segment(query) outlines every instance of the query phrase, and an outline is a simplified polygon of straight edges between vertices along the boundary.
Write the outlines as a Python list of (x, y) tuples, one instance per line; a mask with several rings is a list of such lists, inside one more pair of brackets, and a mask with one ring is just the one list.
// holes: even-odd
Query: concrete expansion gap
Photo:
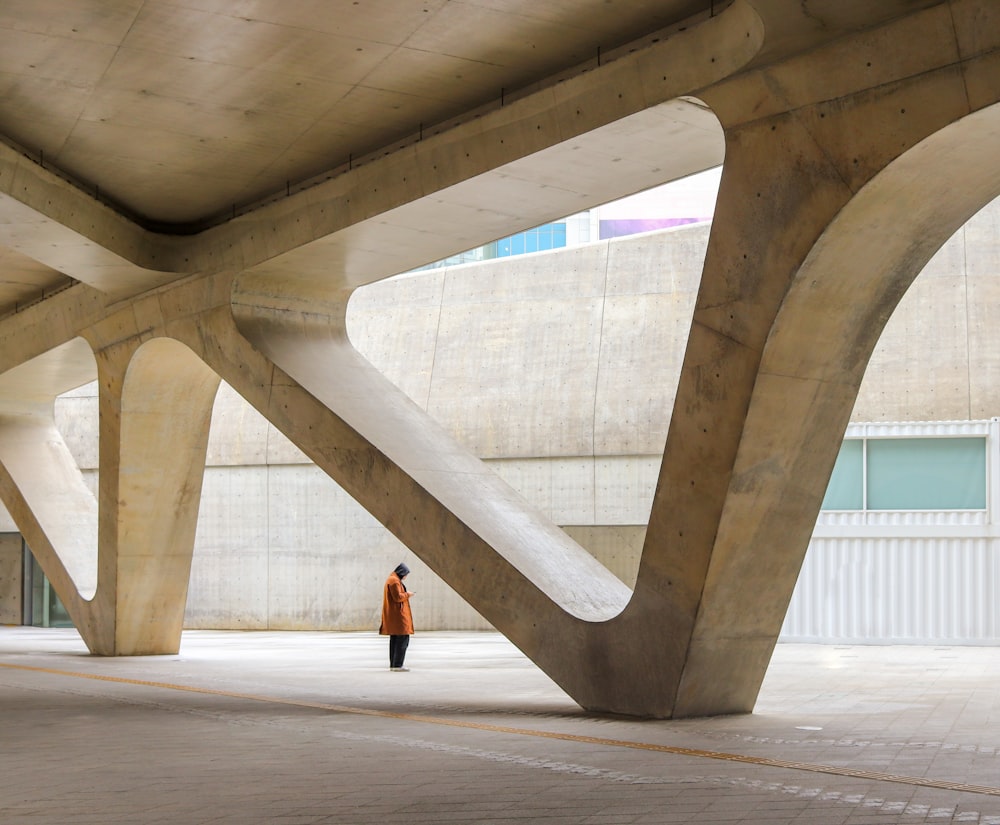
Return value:
[[(265, 611), (264, 624), (266, 628), (271, 629), (270, 616), (271, 599), (270, 594), (272, 580), (270, 568), (272, 557), (270, 520), (272, 503), (271, 502), (271, 489), (273, 481), (272, 467), (267, 450), (265, 454), (266, 469), (265, 476), (265, 502), (264, 525), (265, 546), (267, 550), (265, 557)], [(266, 426), (269, 434), (272, 430), (272, 426), (269, 421)]]
[[(961, 40), (958, 35), (958, 27), (959, 23), (955, 17), (955, 10), (952, 3), (948, 3), (947, 7), (950, 18), (950, 31), (956, 55), (958, 55), (958, 61), (964, 63), (967, 54), (963, 53)], [(965, 97), (965, 103), (968, 111), (972, 111), (972, 105), (969, 97), (968, 80), (965, 68), (963, 65), (962, 76), (962, 86)]]
[(611, 239), (605, 242), (604, 272), (600, 316), (598, 320), (598, 342), (593, 401), (591, 431), (591, 443), (592, 505), (592, 515), (595, 524), (597, 517), (597, 494), (598, 489), (596, 467), (597, 460), (596, 449), (596, 430), (598, 426), (597, 413), (599, 395), (604, 336), (604, 321), (607, 303), (611, 249)]
[[(264, 626), (271, 630), (270, 617), (271, 600), (270, 593), (272, 580), (270, 568), (272, 557), (270, 537), (271, 533), (270, 521), (271, 511), (271, 488), (273, 481), (272, 465), (270, 461), (270, 440), (275, 428), (271, 422), (267, 420), (266, 427), (264, 462), (266, 470), (265, 475), (265, 491), (264, 538), (267, 551), (265, 555), (265, 581)], [(275, 382), (274, 378), (277, 367), (272, 364), (270, 368), (270, 378), (268, 392), (268, 407), (270, 404)]]
[[(706, 330), (724, 340), (733, 343), (741, 349), (751, 352), (756, 352), (760, 361), (762, 355), (764, 344), (758, 347), (754, 347), (722, 330), (703, 321), (699, 321), (696, 317), (692, 317), (692, 328), (696, 325)], [(710, 305), (703, 308), (706, 310), (717, 309), (723, 305)], [(694, 313), (698, 312), (697, 306)]]
[(811, 382), (820, 386), (845, 386), (850, 387), (854, 385), (851, 380), (839, 380), (835, 377), (821, 377), (806, 375), (785, 371), (779, 371), (767, 369), (761, 369), (758, 375), (798, 381)]
[(963, 276), (962, 280), (965, 322), (965, 343), (966, 355), (965, 359), (967, 400), (967, 416), (971, 419), (973, 415), (972, 382), (973, 378), (971, 366), (973, 355), (970, 328), (973, 321), (970, 315), (969, 290), (970, 289), (969, 276), (968, 237), (968, 225), (962, 227), (962, 242), (961, 247)]
[(436, 360), (440, 335), (444, 301), (446, 292), (446, 286), (449, 274), (449, 267), (443, 267), (434, 336), (434, 344), (432, 348), (430, 370), (423, 405), (424, 410), (430, 414), (431, 408), (431, 396), (435, 378)]

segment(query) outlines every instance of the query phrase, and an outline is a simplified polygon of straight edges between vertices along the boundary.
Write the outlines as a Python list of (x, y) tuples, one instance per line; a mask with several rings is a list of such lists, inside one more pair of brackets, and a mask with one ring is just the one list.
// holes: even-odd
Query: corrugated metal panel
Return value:
[(1000, 644), (1000, 605), (997, 582), (1000, 565), (1000, 541), (988, 538), (936, 539), (845, 538), (812, 540), (780, 635), (783, 641), (814, 641), (878, 644), (903, 643)]
[(989, 524), (988, 512), (984, 510), (920, 511), (858, 511), (821, 511), (816, 523), (817, 528), (869, 527), (963, 526), (973, 526)]
[(849, 424), (844, 438), (881, 438), (914, 437), (921, 438), (955, 436), (987, 436), (990, 432), (991, 420), (970, 420), (964, 421), (914, 422), (870, 422)]

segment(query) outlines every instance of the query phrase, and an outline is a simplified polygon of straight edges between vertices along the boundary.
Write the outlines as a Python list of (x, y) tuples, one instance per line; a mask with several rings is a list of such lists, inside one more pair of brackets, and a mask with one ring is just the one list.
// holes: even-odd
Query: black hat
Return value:
[(401, 578), (409, 574), (410, 570), (408, 566), (404, 563), (400, 563), (395, 569), (394, 571), (397, 576)]

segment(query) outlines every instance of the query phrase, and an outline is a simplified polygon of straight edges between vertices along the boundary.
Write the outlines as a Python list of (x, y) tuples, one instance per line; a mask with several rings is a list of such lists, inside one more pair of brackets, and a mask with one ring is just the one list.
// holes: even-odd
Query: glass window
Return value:
[(566, 246), (567, 231), (565, 222), (545, 225), (528, 230), (488, 244), (482, 248), (482, 252), (479, 258), (485, 260), (559, 248)]
[(867, 444), (868, 510), (943, 510), (986, 509), (986, 439), (981, 437), (957, 438), (926, 438), (870, 439)]
[(72, 622), (66, 609), (42, 570), (40, 565), (28, 548), (24, 545), (30, 564), (26, 570), (29, 579), (28, 600), (26, 622), (37, 627), (73, 627)]
[(863, 485), (863, 440), (847, 440), (842, 443), (822, 505), (823, 510), (860, 510), (864, 508)]

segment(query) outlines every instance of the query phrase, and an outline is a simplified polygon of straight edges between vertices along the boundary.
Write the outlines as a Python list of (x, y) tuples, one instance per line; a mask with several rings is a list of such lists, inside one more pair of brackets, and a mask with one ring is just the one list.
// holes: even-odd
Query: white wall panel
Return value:
[(18, 533), (18, 528), (13, 519), (5, 507), (0, 503), (0, 533)]
[(815, 539), (811, 541), (780, 637), (784, 641), (814, 641), (881, 644), (898, 643), (929, 644), (1000, 644), (1000, 607), (997, 576), (1000, 571), (1000, 540), (984, 538), (877, 538)]

